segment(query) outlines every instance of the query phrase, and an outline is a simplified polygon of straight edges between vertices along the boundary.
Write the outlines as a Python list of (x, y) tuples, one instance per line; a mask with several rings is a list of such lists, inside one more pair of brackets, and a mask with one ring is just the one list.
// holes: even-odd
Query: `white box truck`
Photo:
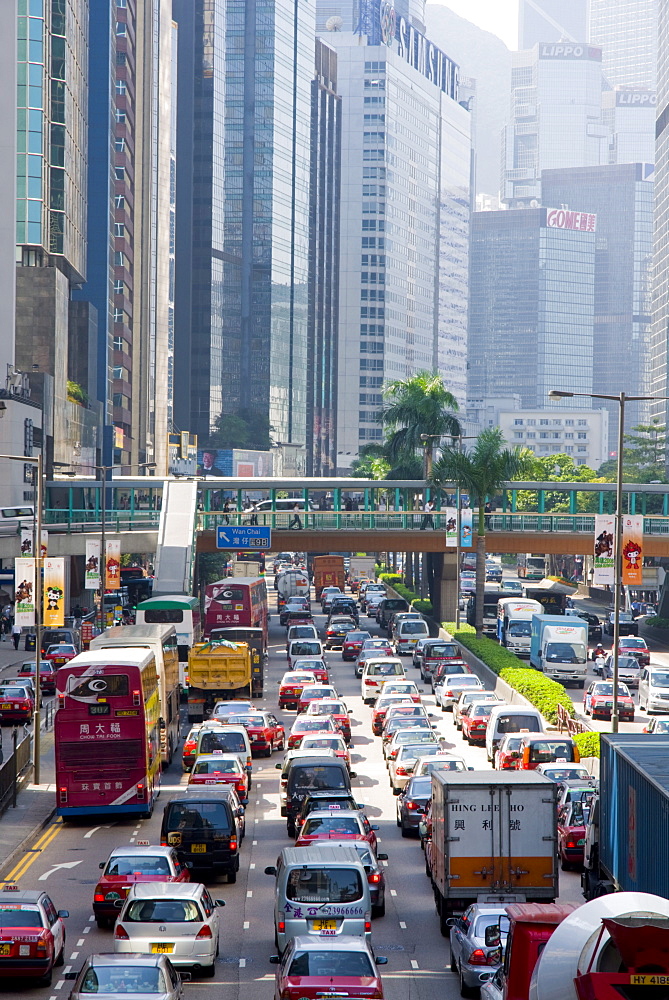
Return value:
[(529, 657), (530, 653), (531, 623), (533, 615), (543, 613), (543, 606), (537, 601), (519, 598), (506, 598), (498, 601), (498, 612), (497, 635), (499, 642), (517, 656)]
[(530, 657), (531, 665), (540, 670), (548, 677), (566, 685), (572, 683), (579, 687), (584, 688), (587, 670), (588, 622), (562, 616), (538, 614), (532, 617), (532, 627)]

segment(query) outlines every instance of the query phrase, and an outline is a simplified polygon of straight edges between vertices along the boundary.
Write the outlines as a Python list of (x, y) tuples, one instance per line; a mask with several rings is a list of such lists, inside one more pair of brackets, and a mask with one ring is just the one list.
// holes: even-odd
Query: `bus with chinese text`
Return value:
[(64, 818), (86, 815), (122, 815), (151, 816), (160, 784), (160, 698), (155, 655), (148, 649), (125, 648), (96, 650), (80, 654), (57, 671), (57, 707), (54, 724), (56, 775), (56, 812)]
[(237, 628), (245, 626), (262, 629), (265, 646), (267, 645), (268, 625), (268, 602), (265, 578), (225, 578), (207, 586), (205, 592), (205, 611), (204, 634), (207, 639), (212, 629), (228, 627)]
[(193, 646), (201, 641), (201, 618), (199, 601), (195, 597), (177, 594), (151, 598), (138, 604), (136, 611), (136, 625), (173, 625), (176, 631), (179, 662), (179, 679), (181, 687), (185, 689), (185, 680), (188, 663), (188, 655)]
[(161, 760), (164, 767), (169, 766), (176, 750), (179, 739), (179, 664), (176, 631), (174, 625), (145, 625), (119, 626), (106, 629), (98, 636), (91, 640), (89, 649), (119, 649), (128, 648), (149, 650), (154, 654), (158, 678), (160, 701), (160, 740)]

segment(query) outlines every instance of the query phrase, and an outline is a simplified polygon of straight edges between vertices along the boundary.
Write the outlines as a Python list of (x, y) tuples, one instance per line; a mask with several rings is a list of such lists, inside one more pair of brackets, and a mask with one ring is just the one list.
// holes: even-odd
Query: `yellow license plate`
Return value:
[(11, 954), (11, 943), (2, 943), (0, 946), (0, 956), (7, 956)]
[(669, 976), (658, 974), (632, 974), (629, 981), (631, 985), (640, 986), (665, 986), (669, 985)]
[(0, 704), (0, 709), (5, 710), (11, 710), (12, 708), (12, 704), (10, 703), (4, 703)]
[(154, 954), (168, 954), (174, 952), (174, 944), (155, 943), (151, 945), (151, 952)]
[(206, 844), (191, 844), (191, 853), (206, 853)]
[(313, 923), (314, 930), (318, 931), (331, 930), (335, 930), (337, 925), (336, 920), (315, 920)]

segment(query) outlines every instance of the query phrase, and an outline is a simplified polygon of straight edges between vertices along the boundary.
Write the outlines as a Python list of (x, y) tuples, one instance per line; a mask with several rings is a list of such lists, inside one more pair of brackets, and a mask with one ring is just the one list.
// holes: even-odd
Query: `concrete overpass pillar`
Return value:
[(457, 550), (448, 550), (444, 553), (441, 578), (440, 599), (440, 605), (438, 617), (438, 621), (455, 621), (458, 596), (457, 591)]

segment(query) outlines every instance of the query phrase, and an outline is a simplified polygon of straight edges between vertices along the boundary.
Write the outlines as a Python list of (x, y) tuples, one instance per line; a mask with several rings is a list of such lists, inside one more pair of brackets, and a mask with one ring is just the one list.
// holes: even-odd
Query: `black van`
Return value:
[(316, 791), (340, 791), (351, 792), (350, 778), (356, 776), (355, 772), (349, 772), (344, 761), (340, 759), (315, 756), (296, 758), (292, 761), (287, 775), (286, 800), (287, 832), (289, 836), (295, 836), (296, 818), (306, 797)]
[(391, 615), (400, 612), (410, 611), (410, 606), (406, 600), (399, 598), (384, 598), (378, 606), (376, 616), (380, 626), (387, 629), (389, 624), (389, 619)]
[(161, 845), (174, 847), (180, 861), (198, 869), (206, 869), (212, 874), (226, 873), (230, 884), (235, 882), (239, 868), (239, 852), (241, 840), (240, 817), (244, 815), (238, 811), (243, 808), (229, 790), (222, 788), (211, 789), (194, 787), (175, 796), (164, 808), (161, 830)]
[(42, 630), (41, 645), (41, 654), (44, 656), (49, 646), (64, 643), (73, 645), (79, 653), (81, 649), (80, 642), (80, 635), (76, 629), (64, 628), (47, 628)]

